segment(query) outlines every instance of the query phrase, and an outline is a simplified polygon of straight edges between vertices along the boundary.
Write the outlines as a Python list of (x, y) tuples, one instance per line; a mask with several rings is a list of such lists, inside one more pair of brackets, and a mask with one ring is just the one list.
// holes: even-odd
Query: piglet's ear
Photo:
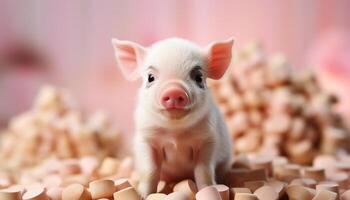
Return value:
[(227, 40), (220, 42), (215, 42), (207, 46), (206, 50), (206, 54), (208, 58), (208, 77), (214, 79), (219, 79), (222, 77), (229, 66), (231, 61), (232, 55), (232, 49), (234, 41), (234, 40), (235, 39), (231, 38)]
[(112, 39), (112, 44), (114, 48), (116, 57), (117, 63), (122, 72), (122, 73), (127, 80), (135, 80), (139, 78), (140, 76), (139, 69), (142, 65), (144, 58), (146, 54), (146, 49), (140, 45), (136, 43), (128, 41), (124, 41), (116, 39)]

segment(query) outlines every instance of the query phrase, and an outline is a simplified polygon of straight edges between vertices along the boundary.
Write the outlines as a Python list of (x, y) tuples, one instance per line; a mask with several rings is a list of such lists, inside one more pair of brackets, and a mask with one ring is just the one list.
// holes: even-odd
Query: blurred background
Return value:
[(117, 69), (111, 44), (111, 38), (132, 40), (144, 45), (149, 45), (155, 41), (170, 37), (181, 37), (192, 40), (202, 45), (206, 45), (213, 40), (219, 40), (234, 36), (236, 40), (236, 47), (240, 48), (249, 41), (256, 40), (262, 41), (268, 53), (281, 52), (287, 56), (296, 69), (311, 67), (318, 73), (323, 86), (327, 89), (340, 95), (341, 102), (338, 109), (350, 120), (350, 91), (348, 86), (350, 82), (350, 0), (328, 0), (316, 1), (292, 0), (288, 1), (270, 0), (252, 0), (248, 1), (228, 0), (152, 0), (148, 1), (130, 0), (79, 0), (75, 1), (65, 0), (56, 1), (34, 0), (29, 1), (19, 0), (0, 0), (0, 126), (4, 127), (11, 117), (30, 108), (39, 87), (44, 84), (51, 84), (69, 89), (78, 100), (83, 110), (88, 112), (98, 109), (107, 111), (124, 132), (131, 132), (133, 128), (132, 116), (138, 82), (126, 82)]

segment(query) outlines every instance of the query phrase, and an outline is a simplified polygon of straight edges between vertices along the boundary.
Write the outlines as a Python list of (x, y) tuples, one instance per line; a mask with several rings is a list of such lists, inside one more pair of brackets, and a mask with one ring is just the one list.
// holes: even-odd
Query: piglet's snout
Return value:
[(184, 89), (181, 86), (177, 85), (173, 84), (175, 85), (170, 85), (163, 90), (160, 96), (160, 101), (162, 105), (165, 109), (184, 109), (189, 103), (189, 99), (188, 95)]

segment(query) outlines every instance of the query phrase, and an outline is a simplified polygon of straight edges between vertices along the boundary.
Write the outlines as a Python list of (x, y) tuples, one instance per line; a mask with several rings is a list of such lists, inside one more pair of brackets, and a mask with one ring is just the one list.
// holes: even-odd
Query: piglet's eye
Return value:
[(150, 83), (154, 81), (155, 80), (155, 76), (152, 74), (148, 74), (148, 82)]
[(191, 71), (190, 76), (193, 81), (195, 81), (196, 85), (201, 88), (204, 88), (204, 80), (202, 70), (201, 72), (200, 67), (196, 67)]

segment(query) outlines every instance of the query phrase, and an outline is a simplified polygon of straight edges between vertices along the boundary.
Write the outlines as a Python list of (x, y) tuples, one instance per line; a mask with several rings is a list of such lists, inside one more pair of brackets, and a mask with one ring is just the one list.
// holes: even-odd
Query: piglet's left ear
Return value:
[(207, 46), (206, 50), (206, 54), (208, 58), (208, 77), (216, 80), (221, 78), (222, 77), (229, 66), (231, 61), (232, 55), (232, 49), (234, 41), (234, 40), (235, 39), (231, 38), (227, 40), (220, 42), (215, 42)]

